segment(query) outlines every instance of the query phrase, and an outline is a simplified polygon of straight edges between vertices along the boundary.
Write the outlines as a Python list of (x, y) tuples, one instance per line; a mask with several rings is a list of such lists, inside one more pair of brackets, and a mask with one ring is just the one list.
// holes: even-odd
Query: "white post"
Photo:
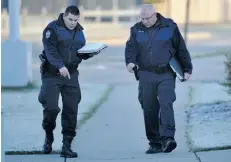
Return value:
[(9, 0), (9, 39), (13, 41), (19, 39), (20, 27), (20, 10), (21, 6), (19, 1), (21, 0)]
[(20, 16), (21, 0), (9, 0), (9, 39), (7, 40), (3, 40), (2, 45), (2, 55), (1, 53), (2, 59), (2, 77), (1, 86), (4, 87), (24, 87), (28, 85), (30, 83), (32, 83), (32, 43), (23, 41), (24, 40), (20, 40)]
[(96, 19), (96, 23), (100, 24), (101, 22), (101, 8), (102, 7), (98, 6), (96, 8), (97, 13), (100, 13), (98, 14), (97, 14)]
[(113, 0), (112, 3), (113, 7), (112, 5), (114, 15), (113, 16), (113, 23), (116, 23), (116, 25), (119, 21), (118, 8), (119, 8), (118, 4), (118, 0)]

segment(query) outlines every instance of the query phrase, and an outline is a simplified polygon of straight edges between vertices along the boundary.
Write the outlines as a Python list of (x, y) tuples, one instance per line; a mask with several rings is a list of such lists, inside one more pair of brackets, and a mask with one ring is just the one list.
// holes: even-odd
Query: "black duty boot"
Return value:
[(52, 144), (54, 140), (53, 133), (49, 134), (46, 134), (45, 141), (43, 146), (43, 150), (44, 154), (48, 154), (51, 153), (52, 149)]
[(162, 144), (163, 150), (163, 152), (168, 153), (174, 150), (177, 146), (177, 144), (175, 140), (173, 139), (175, 138), (167, 138), (163, 140), (163, 146)]
[(73, 137), (69, 136), (64, 136), (63, 139), (63, 144), (61, 154), (60, 156), (62, 157), (69, 158), (74, 158), (78, 157), (78, 154), (77, 153), (72, 151), (71, 148), (71, 143), (73, 139)]
[(162, 147), (162, 145), (158, 143), (156, 144), (151, 144), (149, 148), (146, 152), (146, 154), (153, 154), (163, 152)]

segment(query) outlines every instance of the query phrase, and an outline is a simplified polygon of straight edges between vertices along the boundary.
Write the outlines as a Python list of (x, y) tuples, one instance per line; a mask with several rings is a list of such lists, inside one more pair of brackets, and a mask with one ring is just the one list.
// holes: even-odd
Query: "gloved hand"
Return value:
[(91, 55), (85, 54), (87, 55), (78, 56), (84, 60), (86, 60), (94, 56), (92, 55)]
[(129, 63), (127, 66), (128, 71), (131, 73), (133, 73), (134, 72), (133, 67), (134, 69), (135, 65), (134, 63)]
[(78, 55), (78, 56), (84, 60), (86, 60), (94, 56), (95, 55), (99, 54), (101, 52), (99, 51), (97, 52), (91, 53), (87, 53), (83, 55), (76, 54)]
[(97, 55), (101, 52), (99, 51), (92, 53), (86, 53), (86, 55), (92, 56)]

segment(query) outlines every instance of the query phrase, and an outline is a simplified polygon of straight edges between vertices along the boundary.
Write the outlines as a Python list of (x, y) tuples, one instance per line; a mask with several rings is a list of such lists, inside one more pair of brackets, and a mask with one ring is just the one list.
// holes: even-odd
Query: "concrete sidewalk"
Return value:
[(215, 151), (201, 152), (197, 153), (198, 161), (201, 162), (229, 162), (231, 158), (231, 149), (229, 150), (225, 150)]
[[(176, 123), (177, 128), (176, 135), (176, 139), (178, 143), (178, 147), (172, 152), (168, 154), (163, 154), (147, 155), (144, 153), (148, 146), (145, 134), (142, 111), (137, 100), (137, 85), (133, 85), (119, 86), (115, 87), (106, 103), (103, 104), (91, 120), (88, 121), (86, 125), (79, 130), (78, 138), (76, 138), (72, 149), (78, 151), (80, 157), (76, 159), (67, 159), (68, 162), (73, 162), (77, 161), (84, 162), (92, 162), (90, 161), (103, 162), (115, 161), (122, 162), (141, 162), (139, 161), (148, 162), (187, 162), (228, 162), (231, 157), (230, 150), (193, 153), (189, 151), (187, 140), (185, 136), (186, 118), (186, 114), (183, 112), (190, 101), (190, 92), (189, 83), (183, 84), (178, 82), (176, 90), (177, 96), (181, 96), (174, 105), (175, 109)], [(6, 162), (42, 162), (47, 161), (58, 162), (62, 162), (65, 160), (57, 155), (18, 155), (16, 156), (6, 156)]]
[[(42, 117), (42, 108), (40, 104), (37, 99), (39, 92), (39, 88), (34, 89), (19, 91), (2, 91), (2, 110), (3, 112), (2, 116), (4, 123), (4, 138), (5, 150), (7, 154), (13, 154), (36, 153), (40, 153), (44, 140), (44, 132), (41, 125)], [(82, 98), (81, 102), (79, 106), (78, 123), (79, 128), (92, 114), (95, 110), (106, 98), (111, 88), (110, 86), (106, 85), (100, 85), (82, 84), (81, 87), (82, 94)], [(61, 131), (61, 111), (57, 119), (57, 126), (54, 132), (55, 140), (53, 147), (54, 152), (60, 151), (62, 138)], [(62, 110), (61, 95), (59, 105)]]
[[(75, 140), (72, 148), (79, 153), (79, 158), (75, 159), (67, 159), (68, 162), (78, 161), (83, 162), (99, 161), (106, 162), (112, 161), (119, 162), (158, 162), (198, 162), (194, 154), (189, 152), (185, 135), (185, 121), (186, 117), (184, 111), (184, 109), (188, 102), (188, 89), (186, 84), (177, 84), (177, 95), (183, 96), (175, 103), (176, 127), (177, 125), (176, 138), (178, 146), (174, 152), (167, 154), (163, 153), (152, 155), (146, 155), (145, 151), (148, 147), (148, 142), (146, 139), (144, 125), (143, 121), (142, 110), (137, 100), (137, 87), (136, 83), (131, 85), (119, 85), (115, 87), (107, 101), (99, 108), (97, 112), (79, 131), (78, 136)], [(29, 155), (25, 156), (6, 156), (6, 162), (15, 162), (20, 159), (23, 162), (41, 162), (45, 161), (60, 162), (65, 160), (56, 155), (50, 155), (46, 156), (42, 155)]]

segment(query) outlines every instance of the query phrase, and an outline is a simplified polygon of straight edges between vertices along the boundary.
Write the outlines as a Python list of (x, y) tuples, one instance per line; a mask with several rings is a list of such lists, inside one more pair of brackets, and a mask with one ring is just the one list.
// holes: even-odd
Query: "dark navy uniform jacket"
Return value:
[(59, 69), (64, 66), (65, 66), (70, 69), (71, 68), (77, 68), (79, 64), (83, 60), (77, 54), (77, 50), (84, 46), (86, 42), (85, 37), (83, 32), (83, 28), (79, 23), (74, 30), (70, 30), (65, 26), (62, 16), (63, 18), (63, 13), (61, 13), (58, 18), (57, 20), (50, 22), (44, 30), (43, 32), (43, 36), (42, 40), (44, 48), (45, 55), (50, 64)]
[(155, 25), (147, 29), (141, 22), (136, 23), (133, 27), (131, 27), (129, 40), (126, 42), (125, 53), (125, 58), (126, 64), (132, 63), (136, 64), (141, 68), (146, 68), (159, 65), (168, 64), (170, 60), (173, 55), (177, 56), (184, 69), (184, 72), (192, 73), (192, 68), (191, 58), (184, 41), (180, 33), (176, 23), (173, 22), (173, 20), (165, 18), (161, 14), (157, 13), (157, 21)]

